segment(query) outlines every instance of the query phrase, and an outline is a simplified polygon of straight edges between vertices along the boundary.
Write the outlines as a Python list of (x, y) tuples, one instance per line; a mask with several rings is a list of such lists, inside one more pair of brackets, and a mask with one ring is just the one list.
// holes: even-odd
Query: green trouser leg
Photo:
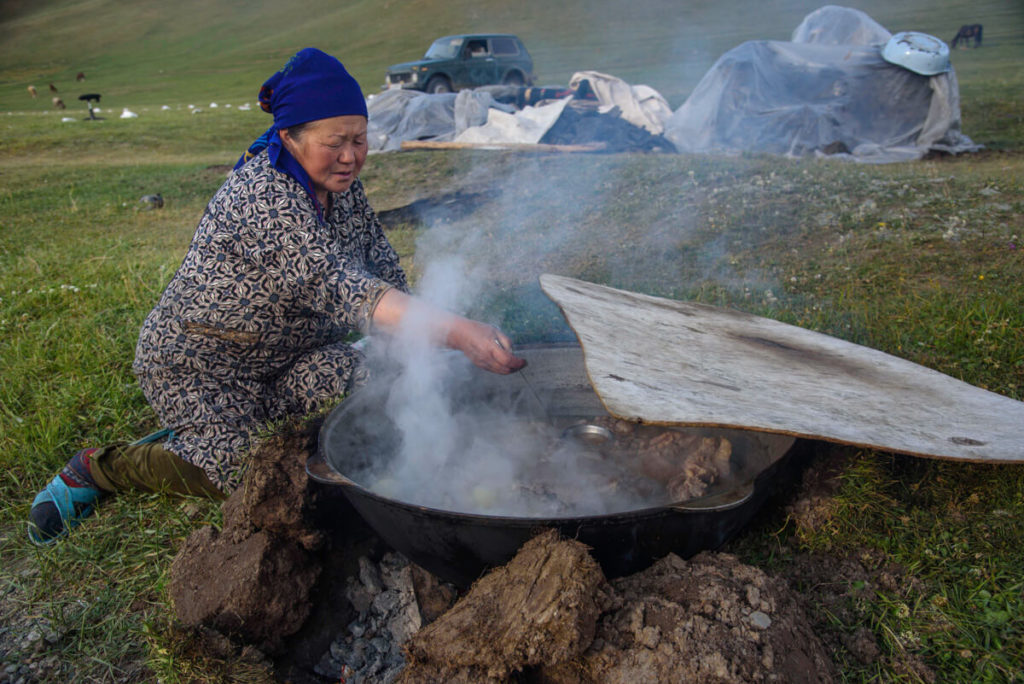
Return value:
[(130, 444), (120, 443), (104, 447), (90, 456), (92, 476), (101, 489), (111, 492), (133, 489), (183, 496), (206, 496), (216, 499), (223, 499), (227, 496), (211, 483), (202, 469), (183, 460), (175, 454), (163, 448), (161, 443), (152, 442), (141, 444)]

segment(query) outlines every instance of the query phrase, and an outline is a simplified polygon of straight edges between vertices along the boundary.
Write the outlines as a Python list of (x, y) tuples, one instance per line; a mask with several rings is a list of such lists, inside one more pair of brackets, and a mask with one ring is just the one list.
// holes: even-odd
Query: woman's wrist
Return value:
[(463, 349), (465, 345), (466, 333), (466, 327), (470, 322), (466, 319), (460, 316), (446, 312), (442, 312), (442, 315), (438, 316), (439, 333), (437, 339), (438, 344), (451, 349)]

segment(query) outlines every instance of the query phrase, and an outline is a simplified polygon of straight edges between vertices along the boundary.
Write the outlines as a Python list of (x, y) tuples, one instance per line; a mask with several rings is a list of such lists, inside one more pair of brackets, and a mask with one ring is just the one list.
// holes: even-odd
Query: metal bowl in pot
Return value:
[[(598, 515), (543, 518), (459, 512), (402, 501), (373, 492), (352, 476), (387, 458), (396, 445), (395, 429), (382, 409), (388, 400), (389, 382), (386, 377), (353, 393), (328, 416), (320, 431), (319, 451), (306, 463), (309, 476), (322, 483), (340, 487), (354, 507), (385, 542), (437, 576), (465, 587), (488, 568), (506, 563), (539, 529), (554, 527), (564, 536), (587, 544), (609, 578), (637, 572), (671, 551), (687, 558), (702, 550), (716, 548), (746, 525), (779, 483), (787, 480), (799, 442), (788, 436), (740, 430), (704, 429), (703, 434), (726, 436), (743, 456), (730, 483), (698, 499)], [(579, 346), (552, 345), (521, 348), (516, 352), (528, 361), (532, 387), (548, 411), (544, 419), (562, 431), (562, 436), (598, 447), (613, 437), (606, 427), (589, 423), (587, 418), (607, 414), (587, 379)], [(465, 402), (505, 402), (514, 407), (524, 393), (524, 381), (516, 376), (498, 376), (471, 368), (461, 386), (452, 391)]]

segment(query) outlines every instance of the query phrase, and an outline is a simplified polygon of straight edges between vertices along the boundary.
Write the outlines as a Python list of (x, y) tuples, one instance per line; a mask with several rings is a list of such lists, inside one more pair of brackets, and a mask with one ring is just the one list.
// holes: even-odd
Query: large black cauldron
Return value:
[[(682, 503), (606, 515), (552, 519), (476, 515), (429, 508), (382, 497), (345, 476), (363, 471), (369, 458), (384, 458), (380, 444), (393, 442), (395, 431), (382, 411), (389, 383), (378, 381), (355, 392), (329, 415), (321, 428), (318, 453), (309, 459), (306, 472), (318, 482), (339, 486), (364, 519), (389, 545), (437, 576), (463, 587), (471, 584), (486, 568), (506, 563), (539, 529), (554, 527), (564, 536), (587, 544), (609, 578), (637, 572), (671, 551), (687, 558), (702, 550), (717, 548), (748, 523), (779, 483), (788, 482), (794, 468), (794, 455), (801, 443), (791, 437), (750, 431), (707, 429), (707, 433), (724, 435), (733, 442), (734, 460), (740, 461), (738, 484), (703, 498)], [(607, 413), (588, 382), (579, 346), (538, 346), (516, 349), (528, 362), (528, 376), (554, 424), (567, 426), (580, 419)], [(473, 369), (459, 389), (468, 401), (507, 402), (521, 405), (526, 384), (517, 376), (500, 376)]]

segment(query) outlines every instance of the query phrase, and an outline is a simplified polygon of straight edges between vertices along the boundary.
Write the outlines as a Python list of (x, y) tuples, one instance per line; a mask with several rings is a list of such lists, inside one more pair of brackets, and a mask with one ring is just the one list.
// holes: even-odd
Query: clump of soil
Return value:
[(818, 448), (816, 458), (810, 461), (804, 469), (800, 486), (794, 498), (786, 503), (785, 510), (801, 532), (813, 532), (821, 530), (829, 524), (835, 515), (835, 496), (841, 485), (841, 476), (848, 466), (852, 453), (849, 449), (834, 446)]
[(223, 505), (224, 523), (221, 531), (207, 526), (192, 533), (177, 554), (170, 570), (170, 593), (177, 616), (188, 628), (209, 628), (234, 637), (268, 652), (278, 651), (284, 638), (299, 630), (311, 612), (310, 592), (321, 572), (322, 560), (319, 553), (323, 540), (308, 522), (308, 506), (313, 500), (304, 467), (315, 441), (315, 425), (304, 431), (296, 427), (282, 432), (266, 441), (253, 454), (244, 483)]
[(579, 659), (544, 671), (546, 681), (561, 684), (606, 683), (648, 681), (752, 682), (769, 681), (804, 682), (833, 682), (837, 677), (834, 666), (806, 616), (802, 602), (783, 580), (774, 578), (728, 554), (704, 552), (687, 561), (670, 554), (645, 571), (612, 582), (612, 602), (599, 621), (596, 637)]
[(511, 562), (492, 571), (476, 582), (466, 595), (441, 617), (415, 635), (406, 647), (409, 664), (399, 680), (404, 684), (438, 682), (505, 682), (510, 674), (531, 666), (560, 662), (573, 658), (592, 642), (603, 593), (604, 575), (583, 544), (560, 540), (556, 531), (548, 530), (526, 543)]
[(688, 561), (671, 554), (645, 571), (608, 583), (582, 545), (560, 539), (550, 530), (525, 545), (513, 561), (481, 578), (453, 608), (414, 636), (407, 647), (410, 664), (398, 681), (408, 684), (437, 681), (460, 682), (507, 682), (514, 672), (530, 681), (564, 684), (653, 681), (752, 682), (830, 682), (838, 679), (833, 663), (806, 616), (801, 600), (782, 579), (774, 578), (726, 553), (703, 553)]

